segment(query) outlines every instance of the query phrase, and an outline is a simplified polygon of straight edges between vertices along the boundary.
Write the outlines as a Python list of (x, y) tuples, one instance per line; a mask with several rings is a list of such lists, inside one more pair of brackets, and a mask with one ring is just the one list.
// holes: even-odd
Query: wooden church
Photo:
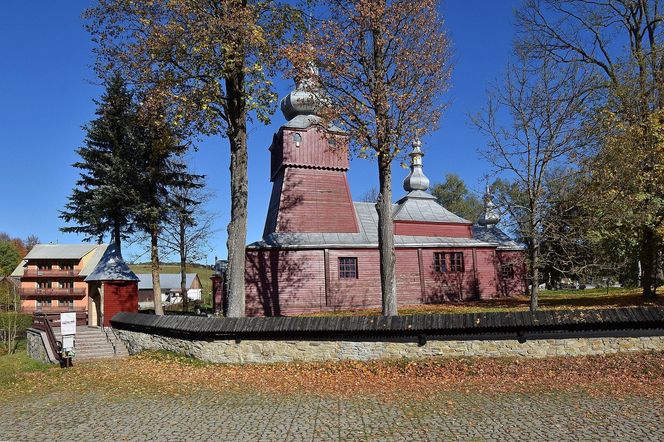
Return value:
[[(316, 97), (299, 85), (280, 104), (287, 121), (274, 136), (270, 147), (272, 192), (262, 240), (249, 244), (246, 249), (246, 315), (276, 316), (336, 310), (381, 307), (378, 240), (378, 216), (374, 203), (353, 202), (346, 175), (349, 165), (346, 136), (334, 127), (324, 128), (316, 111)], [(415, 140), (412, 151), (410, 173), (403, 182), (405, 195), (393, 205), (398, 303), (404, 305), (446, 302), (465, 299), (485, 299), (522, 293), (526, 290), (523, 248), (496, 227), (499, 217), (488, 190), (484, 198), (485, 211), (476, 224), (447, 211), (428, 191), (429, 181), (423, 172), (421, 144)]]

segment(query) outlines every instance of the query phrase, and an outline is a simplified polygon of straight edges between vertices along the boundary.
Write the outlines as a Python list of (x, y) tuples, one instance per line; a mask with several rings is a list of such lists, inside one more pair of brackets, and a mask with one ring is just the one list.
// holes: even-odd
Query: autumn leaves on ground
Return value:
[(44, 370), (32, 367), (0, 383), (0, 401), (11, 400), (50, 393), (67, 392), (72, 394), (98, 392), (111, 398), (125, 399), (135, 396), (159, 394), (178, 396), (202, 390), (209, 390), (221, 394), (323, 395), (337, 397), (375, 397), (383, 401), (406, 400), (420, 401), (438, 392), (485, 394), (556, 392), (585, 392), (592, 395), (617, 397), (626, 396), (646, 396), (658, 400), (664, 397), (664, 353), (641, 353), (583, 357), (562, 357), (543, 359), (485, 358), (437, 358), (393, 361), (254, 365), (231, 365), (209, 364), (166, 353), (145, 353), (134, 357), (84, 364), (68, 369), (53, 368)]

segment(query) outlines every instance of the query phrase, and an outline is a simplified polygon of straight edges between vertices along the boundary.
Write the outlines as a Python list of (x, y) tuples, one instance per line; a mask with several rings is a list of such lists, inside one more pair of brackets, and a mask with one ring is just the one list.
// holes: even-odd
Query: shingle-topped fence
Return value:
[(281, 317), (223, 318), (180, 316), (159, 316), (131, 313), (119, 313), (110, 321), (114, 328), (158, 335), (203, 340), (225, 339), (246, 340), (302, 340), (391, 340), (416, 339), (421, 342), (430, 339), (450, 339), (454, 340), (475, 339), (535, 339), (583, 336), (651, 336), (664, 334), (664, 307), (638, 307), (596, 310), (513, 312), (419, 315), (386, 317), (380, 316), (296, 317)]

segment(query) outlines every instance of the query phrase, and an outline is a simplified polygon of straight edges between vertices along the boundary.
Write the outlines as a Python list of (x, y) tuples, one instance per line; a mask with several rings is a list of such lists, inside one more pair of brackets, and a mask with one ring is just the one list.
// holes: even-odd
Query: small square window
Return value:
[(515, 275), (514, 266), (513, 264), (503, 264), (501, 267), (501, 275), (502, 279), (513, 279)]
[(350, 279), (357, 279), (358, 275), (357, 266), (357, 258), (353, 257), (339, 257), (339, 278)]

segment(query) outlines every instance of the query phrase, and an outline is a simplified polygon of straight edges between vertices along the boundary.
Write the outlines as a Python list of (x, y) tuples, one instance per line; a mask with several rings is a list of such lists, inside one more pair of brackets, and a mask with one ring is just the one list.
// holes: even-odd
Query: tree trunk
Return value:
[(530, 266), (529, 271), (531, 284), (530, 299), (530, 311), (535, 312), (538, 308), (539, 276), (539, 244), (533, 241), (529, 250), (529, 256)]
[(226, 317), (242, 317), (245, 313), (245, 251), (247, 224), (248, 181), (247, 166), (248, 157), (247, 148), (246, 119), (247, 121), (246, 101), (244, 95), (244, 76), (240, 68), (237, 73), (226, 80), (226, 87), (228, 98), (228, 107), (229, 123), (228, 136), (230, 144), (231, 158), (230, 164), (231, 186), (231, 218), (228, 228), (228, 238), (227, 242), (228, 254), (228, 279), (227, 294), (228, 298)]
[(151, 268), (153, 287), (154, 310), (156, 315), (164, 315), (161, 298), (160, 277), (160, 267), (158, 251), (158, 226), (153, 224), (150, 229), (151, 241)]
[(181, 279), (180, 284), (182, 301), (183, 307), (183, 311), (188, 311), (188, 297), (186, 279), (186, 261), (185, 232), (185, 219), (183, 215), (180, 220), (179, 232), (180, 272)]
[(382, 312), (384, 316), (393, 316), (398, 315), (397, 302), (395, 268), (394, 230), (392, 206), (391, 171), (390, 162), (386, 154), (378, 154), (380, 192), (378, 202), (375, 204), (378, 212), (378, 236), (380, 260), (380, 271), (382, 298)]
[(640, 252), (640, 260), (642, 268), (642, 283), (643, 295), (645, 298), (652, 299), (656, 297), (657, 275), (657, 242), (656, 233), (649, 227), (645, 227), (643, 233)]
[(121, 256), (121, 227), (120, 223), (116, 221), (114, 224), (113, 231), (113, 236), (112, 240), (119, 255)]

